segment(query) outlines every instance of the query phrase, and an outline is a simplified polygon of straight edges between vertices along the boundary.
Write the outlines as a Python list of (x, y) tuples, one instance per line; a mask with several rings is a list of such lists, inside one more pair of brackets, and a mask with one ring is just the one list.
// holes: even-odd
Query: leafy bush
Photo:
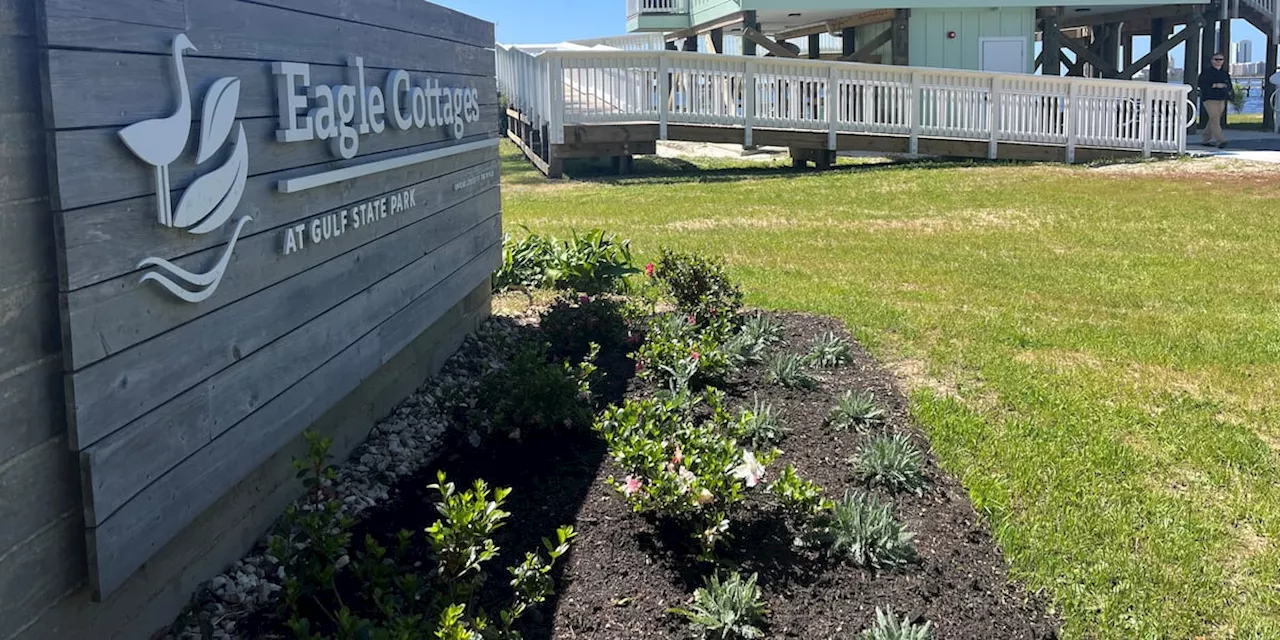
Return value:
[(1232, 108), (1238, 113), (1243, 113), (1247, 100), (1247, 88), (1239, 83), (1235, 83), (1232, 88), (1229, 103)]
[(738, 286), (728, 277), (723, 260), (664, 248), (654, 270), (654, 276), (665, 288), (681, 312), (693, 315), (700, 323), (735, 318), (742, 304), (742, 293)]
[(757, 396), (751, 409), (742, 412), (738, 425), (736, 436), (741, 443), (748, 445), (755, 450), (774, 445), (787, 434), (787, 428), (778, 420), (771, 405), (761, 402)]
[(882, 436), (872, 439), (853, 460), (854, 476), (871, 485), (878, 485), (886, 487), (893, 491), (909, 491), (921, 494), (927, 481), (923, 471), (923, 456), (907, 436), (900, 435)]
[[(621, 479), (609, 478), (609, 482), (637, 512), (657, 514), (685, 527), (697, 541), (702, 559), (714, 561), (717, 547), (728, 536), (731, 520), (739, 511), (747, 490), (756, 486), (763, 478), (766, 466), (776, 457), (776, 452), (756, 457), (754, 452), (742, 449), (731, 435), (733, 419), (723, 407), (723, 394), (713, 388), (697, 395), (685, 389), (649, 398), (628, 400), (620, 407), (610, 407), (598, 420), (594, 428), (603, 436), (611, 456), (627, 475)], [(705, 403), (710, 411), (697, 413), (695, 406)], [(697, 420), (694, 414), (710, 413), (709, 417)]]
[(522, 239), (514, 240), (509, 236), (504, 238), (503, 263), (495, 273), (493, 282), (495, 290), (544, 287), (594, 294), (620, 291), (627, 275), (640, 272), (632, 266), (629, 240), (618, 240), (616, 236), (598, 229), (581, 236), (576, 233), (571, 239), (563, 241), (530, 233)]
[(723, 380), (732, 371), (729, 355), (721, 347), (720, 339), (725, 333), (720, 330), (701, 330), (693, 316), (672, 313), (659, 315), (652, 320), (644, 344), (631, 356), (637, 361), (637, 375), (642, 379), (651, 380), (670, 387), (672, 382), (689, 386), (698, 383), (714, 384)]
[(878, 569), (896, 567), (915, 561), (916, 555), (912, 543), (913, 535), (905, 530), (895, 519), (891, 505), (883, 504), (860, 492), (846, 492), (843, 498), (835, 502), (831, 510), (827, 531), (831, 552), (859, 566)]
[(551, 285), (547, 280), (547, 270), (550, 262), (553, 240), (531, 233), (517, 240), (512, 238), (509, 234), (504, 236), (502, 264), (493, 276), (493, 285), (495, 292), (515, 288), (536, 288)]
[(579, 361), (590, 353), (592, 343), (599, 344), (602, 351), (613, 352), (625, 348), (633, 333), (624, 315), (622, 303), (606, 297), (590, 297), (583, 295), (576, 298), (564, 297), (558, 299), (541, 315), (540, 326), (543, 336), (549, 342), (551, 358)]
[(742, 324), (741, 333), (749, 340), (766, 348), (782, 342), (782, 325), (766, 317), (761, 312), (747, 318)]
[(520, 345), (508, 363), (486, 375), (480, 382), (478, 400), (469, 417), (472, 426), (478, 427), (477, 437), (497, 432), (519, 436), (522, 430), (545, 431), (560, 429), (584, 429), (590, 426), (594, 417), (591, 387), (597, 368), (594, 363), (599, 348), (592, 343), (585, 358), (575, 365), (567, 361), (556, 362), (549, 360), (547, 343), (530, 341)]
[(715, 574), (700, 588), (695, 591), (693, 604), (690, 610), (674, 608), (669, 611), (687, 617), (697, 637), (705, 639), (728, 640), (763, 638), (765, 632), (760, 628), (769, 612), (762, 598), (755, 573), (744, 579), (737, 572), (733, 572), (723, 581)]
[(724, 350), (729, 360), (731, 369), (737, 369), (748, 364), (763, 362), (770, 347), (781, 341), (781, 325), (770, 321), (761, 314), (757, 314), (748, 318), (737, 332), (724, 343)]
[(553, 245), (546, 277), (557, 288), (586, 293), (591, 295), (621, 291), (626, 276), (639, 272), (632, 264), (629, 240), (618, 240), (616, 234), (607, 234), (602, 230), (596, 229), (582, 236), (575, 233), (572, 239)]
[(892, 610), (884, 611), (877, 607), (876, 612), (876, 620), (872, 627), (860, 633), (857, 640), (929, 640), (932, 636), (932, 624), (926, 621), (922, 624), (916, 624), (912, 622), (909, 616), (905, 616), (900, 620), (895, 617)]
[(823, 497), (822, 488), (815, 483), (801, 478), (793, 465), (788, 464), (780, 474), (778, 479), (769, 486), (769, 491), (778, 498), (784, 510), (801, 522), (806, 523), (827, 513), (833, 508), (834, 504), (830, 499)]
[(844, 365), (852, 361), (851, 343), (844, 338), (830, 332), (815, 338), (807, 355), (808, 362), (814, 366), (824, 368), (832, 368)]
[[(280, 614), (295, 637), (304, 640), (335, 638), (345, 640), (370, 639), (447, 638), (457, 640), (517, 640), (521, 637), (514, 624), (532, 607), (545, 601), (555, 588), (549, 574), (556, 561), (566, 553), (575, 534), (571, 526), (557, 529), (555, 542), (544, 539), (547, 555), (527, 553), (523, 562), (509, 568), (513, 598), (492, 620), (482, 609), (470, 610), (478, 589), (485, 581), (485, 565), (497, 555), (492, 536), (509, 515), (502, 507), (511, 489), (491, 490), (479, 479), (470, 490), (461, 492), (441, 474), (433, 488), (440, 492), (439, 519), (426, 530), (424, 543), (430, 548), (432, 561), (424, 565), (415, 551), (415, 533), (402, 530), (389, 548), (367, 535), (362, 551), (349, 551), (352, 521), (325, 506), (318, 509), (292, 510), (285, 521), (291, 535), (272, 537), (269, 552), (280, 560), (285, 577)], [(309, 455), (293, 464), (312, 481), (313, 491), (321, 492), (334, 473), (325, 463), (329, 441), (308, 432)], [(339, 576), (356, 586), (339, 593)]]
[(808, 373), (806, 360), (803, 356), (792, 354), (780, 354), (770, 361), (766, 375), (766, 382), (773, 384), (777, 384), (787, 388), (800, 389), (814, 389), (817, 385), (816, 380)]
[(850, 390), (841, 395), (828, 415), (827, 424), (834, 429), (842, 431), (852, 429), (863, 431), (872, 425), (881, 422), (884, 418), (884, 411), (876, 405), (874, 396), (871, 392), (860, 393)]

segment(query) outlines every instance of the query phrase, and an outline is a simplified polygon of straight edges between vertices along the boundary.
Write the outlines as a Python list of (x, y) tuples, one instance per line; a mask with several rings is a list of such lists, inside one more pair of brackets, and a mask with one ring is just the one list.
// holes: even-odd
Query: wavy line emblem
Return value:
[[(240, 79), (232, 77), (217, 79), (206, 92), (203, 101), (197, 164), (204, 164), (225, 147), (234, 128), (236, 137), (229, 155), (222, 165), (198, 176), (182, 194), (175, 210), (171, 197), (169, 165), (180, 157), (188, 144), (193, 114), (183, 55), (196, 49), (185, 34), (178, 34), (172, 42), (172, 54), (179, 104), (177, 110), (171, 115), (134, 124), (121, 130), (118, 136), (137, 157), (151, 166), (154, 174), (158, 223), (164, 227), (180, 229), (192, 234), (205, 234), (221, 229), (233, 216), (243, 196), (247, 176), (248, 150), (243, 127), (235, 123), (240, 93)], [(162, 290), (182, 301), (197, 304), (216, 293), (243, 228), (253, 218), (243, 215), (238, 221), (219, 259), (204, 273), (193, 272), (162, 258), (147, 257), (136, 268), (149, 270), (141, 276), (139, 283), (154, 282)]]

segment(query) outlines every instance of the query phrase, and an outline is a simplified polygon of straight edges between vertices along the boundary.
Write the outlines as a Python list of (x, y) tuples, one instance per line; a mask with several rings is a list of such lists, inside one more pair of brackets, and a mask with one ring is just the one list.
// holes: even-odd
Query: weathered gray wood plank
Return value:
[[(85, 450), (87, 468), (91, 470), (90, 492), (85, 498), (86, 520), (91, 526), (99, 523), (158, 477), (286, 389), (295, 380), (302, 378), (346, 345), (346, 335), (360, 335), (386, 318), (398, 300), (383, 300), (376, 306), (359, 297), (347, 301), (256, 354), (251, 354)], [(421, 221), (361, 249), (366, 257), (374, 254), (413, 255), (430, 250), (461, 228), (498, 209), (497, 190)], [(492, 218), (473, 233), (489, 242), (500, 234), (497, 218)], [(347, 323), (339, 331), (324, 321), (331, 317), (343, 317)], [(359, 261), (358, 255), (340, 258), (350, 268)], [(358, 311), (338, 309), (359, 302)]]
[(83, 524), (75, 510), (70, 510), (42, 530), (13, 549), (0, 549), (0, 637), (9, 638), (26, 625), (32, 615), (53, 604), (83, 580), (85, 569), (85, 546), (83, 540)]
[[(83, 356), (100, 349), (99, 359), (127, 349), (280, 282), (343, 253), (354, 250), (371, 241), (394, 233), (401, 228), (468, 199), (497, 185), (498, 161), (481, 157), (479, 164), (423, 182), (398, 187), (393, 191), (373, 195), (375, 199), (412, 189), (416, 206), (387, 220), (355, 229), (349, 228), (341, 237), (286, 256), (280, 253), (286, 227), (263, 230), (238, 242), (235, 257), (215, 296), (199, 305), (181, 304), (157, 305), (156, 291), (149, 286), (139, 286), (137, 272), (66, 294), (66, 307), (76, 320), (83, 318), (85, 322), (75, 322), (70, 341), (89, 345), (76, 355)], [(215, 246), (175, 261), (180, 266), (199, 273), (218, 260), (223, 248)], [(339, 215), (344, 206), (317, 215)], [(132, 311), (148, 308), (149, 314), (140, 316)]]
[(47, 170), (44, 164), (45, 138), (40, 126), (40, 115), (33, 113), (0, 114), (0, 203), (42, 198), (48, 195)]
[[(154, 203), (155, 186), (152, 168), (135, 157), (119, 139), (117, 129), (97, 128), (53, 133), (56, 156), (56, 187), (53, 194), (54, 208), (67, 211), (102, 203), (146, 197)], [(442, 127), (393, 131), (389, 129), (382, 134), (362, 136), (359, 155), (350, 160), (336, 160), (323, 140), (283, 144), (275, 141), (276, 121), (272, 118), (241, 119), (249, 149), (249, 176), (254, 176), (295, 168), (310, 167), (310, 172), (362, 163), (377, 156), (430, 144), (455, 143), (454, 136)], [(230, 146), (198, 168), (195, 163), (200, 124), (194, 122), (187, 152), (169, 167), (173, 197), (176, 201), (187, 186), (199, 175), (220, 164), (230, 152)], [(481, 119), (467, 128), (465, 140), (477, 137), (493, 137), (497, 130), (497, 104), (481, 107)], [(114, 171), (103, 171), (101, 167), (115, 167)]]
[[(177, 331), (171, 331), (119, 353), (106, 360), (68, 375), (68, 405), (74, 408), (72, 424), (75, 446), (82, 449), (291, 331), (405, 266), (422, 253), (416, 247), (411, 255), (394, 255), (362, 251), (350, 252), (238, 302), (200, 316)], [(74, 309), (70, 314), (73, 327), (89, 320), (77, 319)], [(426, 246), (440, 239), (423, 239)]]
[[(493, 271), (500, 259), (500, 242), (478, 252), (466, 238), (461, 241), (468, 245), (464, 253), (476, 256), (452, 273), (441, 273), (442, 261), (423, 258), (429, 274), (415, 274), (417, 283), (402, 283), (409, 289), (428, 289), (413, 299), (406, 298), (402, 309), (376, 329), (364, 335), (319, 368), (151, 485), (98, 527), (88, 530), (93, 568), (90, 573), (96, 590), (110, 592), (221, 494), (319, 416), (333, 403), (329, 399), (345, 395), (428, 327)], [(418, 286), (429, 281), (430, 287)]]
[[(0, 0), (0, 36), (25, 36), (34, 37), (36, 33), (35, 28), (36, 24), (35, 3), (28, 0)], [(7, 59), (0, 56), (0, 60)]]
[(100, 0), (45, 0), (45, 15), (49, 18), (84, 18), (108, 21), (119, 21), (180, 31), (187, 28), (187, 0), (111, 0), (107, 2)]
[(38, 52), (35, 38), (30, 35), (0, 35), (0, 82), (6, 90), (0, 92), (0, 115), (22, 113), (41, 114)]
[[(65, 238), (66, 279), (63, 290), (75, 290), (134, 271), (141, 254), (172, 260), (226, 242), (216, 234), (193, 235), (160, 228), (154, 221), (155, 197), (142, 196), (55, 215), (55, 223)], [(472, 152), (375, 175), (356, 181), (317, 188), (300, 194), (279, 194), (276, 183), (281, 179), (303, 175), (346, 164), (336, 163), (315, 168), (309, 167), (248, 178), (238, 214), (254, 217), (253, 229), (268, 229), (299, 220), (313, 213), (344, 202), (351, 202), (428, 179), (437, 172), (450, 172), (465, 165), (482, 152)], [(444, 147), (442, 142), (362, 157), (366, 161), (380, 159)], [(482, 136), (461, 140), (466, 143), (487, 139)], [(74, 358), (78, 369), (84, 359)]]
[[(185, 32), (199, 50), (199, 56), (345, 65), (347, 52), (360, 52), (370, 66), (392, 68), (417, 68), (425, 71), (459, 73), (489, 78), (494, 75), (495, 61), (493, 52), (483, 47), (471, 46), (319, 16), (244, 2), (207, 1), (187, 3), (188, 26)], [(175, 29), (80, 16), (69, 10), (53, 12), (46, 21), (48, 46), (169, 54)], [(47, 0), (51, 10), (74, 4), (80, 0)], [(134, 14), (150, 21), (151, 12), (140, 10)], [(117, 3), (101, 3), (114, 7)]]
[(494, 47), (494, 24), (448, 8), (420, 0), (245, 0), (254, 3), (339, 18), (346, 21), (490, 48)]
[(0, 289), (0, 375), (41, 360), (59, 351), (61, 336), (58, 308), (56, 284), (52, 281), (48, 280)]
[[(50, 128), (123, 127), (143, 120), (171, 115), (176, 100), (172, 95), (172, 57), (144, 54), (54, 49), (48, 52), (49, 79), (52, 98)], [(198, 57), (188, 57), (186, 61), (186, 70), (195, 106), (201, 105), (208, 88), (217, 78), (234, 77), (240, 80), (240, 97), (237, 113), (238, 118), (277, 117), (275, 82), (268, 62)], [(448, 73), (433, 73), (429, 76), (445, 87), (477, 87), (481, 105), (495, 105), (497, 101), (495, 84), (470, 76)], [(312, 85), (333, 85), (351, 82), (346, 65), (315, 65), (310, 66)], [(388, 70), (365, 66), (367, 84), (382, 86)], [(388, 132), (362, 138), (362, 145), (376, 137), (392, 135)], [(203, 116), (201, 109), (194, 109), (193, 120), (198, 121)], [(96, 79), (110, 76), (115, 81), (104, 83)], [(409, 69), (412, 75), (420, 70)]]
[(63, 376), (60, 354), (55, 353), (0, 375), (0, 439), (0, 465), (52, 438), (65, 436), (66, 430), (62, 400)]
[(56, 520), (65, 512), (76, 507), (79, 499), (79, 480), (77, 454), (68, 449), (65, 436), (61, 435), (46, 441), (0, 466), (0, 522), (5, 523), (0, 529), (0, 555)]
[(55, 245), (53, 235), (54, 226), (47, 199), (40, 198), (16, 202), (0, 202), (0, 288), (8, 288), (48, 280), (56, 275)]

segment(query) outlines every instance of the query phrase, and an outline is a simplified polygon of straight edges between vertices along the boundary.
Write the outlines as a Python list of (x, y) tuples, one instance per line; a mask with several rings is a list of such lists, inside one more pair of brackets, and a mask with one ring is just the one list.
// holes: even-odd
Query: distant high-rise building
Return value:
[(1252, 62), (1252, 41), (1245, 40), (1233, 44), (1234, 54), (1234, 58), (1233, 62), (1237, 64), (1243, 64)]

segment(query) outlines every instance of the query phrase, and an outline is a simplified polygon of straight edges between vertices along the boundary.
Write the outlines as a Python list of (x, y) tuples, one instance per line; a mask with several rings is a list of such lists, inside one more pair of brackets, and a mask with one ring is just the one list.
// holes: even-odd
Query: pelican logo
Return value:
[[(170, 116), (137, 123), (119, 131), (120, 138), (136, 156), (154, 168), (158, 221), (164, 227), (182, 229), (191, 234), (205, 234), (220, 229), (233, 215), (243, 195), (247, 173), (247, 148), (243, 125), (236, 127), (237, 136), (228, 158), (221, 166), (196, 177), (182, 194), (175, 210), (171, 198), (169, 167), (186, 149), (192, 122), (192, 107), (182, 54), (196, 49), (184, 33), (173, 39), (172, 51), (179, 101), (177, 111)], [(138, 269), (148, 269), (139, 282), (152, 281), (177, 298), (192, 303), (204, 301), (214, 294), (225, 272), (243, 227), (252, 218), (244, 216), (239, 219), (219, 260), (203, 273), (191, 272), (165, 259), (150, 257), (140, 261)], [(204, 96), (196, 164), (202, 166), (223, 148), (234, 127), (241, 83), (237, 78), (221, 78), (214, 82)]]

